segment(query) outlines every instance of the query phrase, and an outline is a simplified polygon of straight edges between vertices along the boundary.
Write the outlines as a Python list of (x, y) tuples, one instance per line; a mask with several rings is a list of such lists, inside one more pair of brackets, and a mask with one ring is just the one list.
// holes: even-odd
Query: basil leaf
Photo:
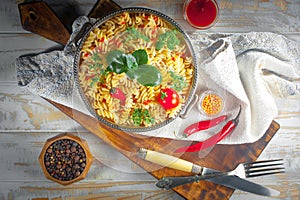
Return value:
[(135, 79), (141, 84), (145, 86), (155, 86), (160, 84), (162, 80), (162, 76), (159, 70), (155, 67), (151, 65), (149, 65), (143, 64), (145, 65), (141, 65), (137, 68), (128, 70), (128, 72), (126, 73), (130, 78)]
[(124, 54), (123, 57), (124, 60), (125, 58), (125, 61), (127, 69), (136, 68), (138, 67), (138, 64), (135, 57), (129, 54)]
[(110, 64), (107, 68), (108, 71), (110, 71), (114, 72), (118, 74), (125, 72), (126, 73), (129, 69), (133, 68), (137, 68), (138, 66), (136, 62), (136, 58), (129, 54), (122, 54), (117, 57), (113, 58)]
[(123, 53), (122, 51), (118, 50), (113, 50), (111, 51), (110, 51), (106, 57), (107, 64), (110, 65), (114, 60), (115, 59), (122, 55)]
[(139, 69), (137, 68), (133, 68), (129, 69), (126, 73), (126, 75), (131, 79), (136, 79), (138, 77), (138, 73), (140, 72), (136, 71)]
[(148, 60), (148, 55), (146, 51), (147, 50), (141, 49), (139, 49), (132, 53), (132, 56), (134, 56), (138, 65), (147, 64)]
[(124, 65), (123, 59), (120, 57), (122, 56), (118, 57), (118, 59), (114, 59), (107, 68), (106, 70), (109, 71), (114, 72), (118, 74), (122, 73), (127, 71), (127, 70)]

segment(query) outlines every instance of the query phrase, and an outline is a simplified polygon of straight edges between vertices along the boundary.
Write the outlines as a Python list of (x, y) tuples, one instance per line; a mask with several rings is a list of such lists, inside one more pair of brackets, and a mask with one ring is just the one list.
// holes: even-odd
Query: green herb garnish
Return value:
[(101, 63), (102, 59), (100, 57), (97, 53), (93, 53), (95, 54), (92, 54), (91, 58), (93, 62), (93, 64), (89, 65), (90, 70), (91, 69), (98, 70), (102, 68), (102, 64)]
[(173, 80), (172, 83), (173, 81), (173, 83), (171, 87), (177, 91), (178, 92), (183, 91), (181, 90), (189, 85), (187, 84), (185, 79), (183, 79), (185, 78), (181, 76), (172, 71), (168, 72), (170, 73)]
[(98, 54), (96, 53), (95, 53), (91, 56), (93, 57), (91, 57), (94, 62), (98, 62), (102, 61), (102, 60)]
[(127, 33), (128, 31), (129, 35), (127, 38), (126, 42), (132, 40), (136, 40), (140, 38), (147, 42), (151, 41), (150, 40), (149, 37), (146, 36), (140, 33), (137, 29), (133, 27), (129, 27), (128, 29), (127, 27)]
[(135, 126), (140, 126), (144, 121), (147, 124), (151, 124), (155, 122), (154, 118), (152, 117), (147, 109), (136, 108), (133, 113), (131, 117), (133, 121)]
[(90, 86), (92, 87), (100, 80), (104, 70), (103, 67), (103, 65), (101, 63), (102, 59), (101, 58), (97, 53), (93, 53), (91, 57), (91, 58), (93, 62), (92, 64), (88, 65), (89, 69), (94, 70), (94, 72), (95, 76), (90, 77), (92, 78), (88, 78), (86, 79), (91, 79)]
[(93, 77), (91, 82), (90, 85), (92, 87), (99, 81), (99, 77)]
[(176, 37), (177, 31), (175, 30), (171, 30), (159, 35), (158, 40), (156, 44), (156, 50), (160, 50), (165, 46), (171, 50), (172, 50), (176, 47), (175, 46), (180, 44), (180, 41), (177, 36)]

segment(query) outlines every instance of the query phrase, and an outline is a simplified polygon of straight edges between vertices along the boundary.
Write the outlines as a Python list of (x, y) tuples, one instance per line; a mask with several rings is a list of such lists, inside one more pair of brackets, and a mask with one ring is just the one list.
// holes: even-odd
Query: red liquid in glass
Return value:
[(217, 16), (217, 12), (218, 12), (216, 4), (211, 0), (191, 0), (186, 7), (186, 16), (189, 22), (193, 25), (197, 27), (206, 27), (212, 24), (215, 20)]

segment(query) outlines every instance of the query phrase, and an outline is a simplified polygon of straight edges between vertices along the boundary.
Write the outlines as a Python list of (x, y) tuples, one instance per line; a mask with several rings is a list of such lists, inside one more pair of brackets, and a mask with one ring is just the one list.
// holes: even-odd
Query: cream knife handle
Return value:
[(203, 167), (196, 165), (191, 162), (185, 160), (169, 155), (154, 151), (141, 148), (138, 152), (138, 157), (142, 158), (143, 159), (160, 165), (163, 166), (179, 170), (187, 172), (191, 172), (197, 174), (201, 174), (203, 169)]

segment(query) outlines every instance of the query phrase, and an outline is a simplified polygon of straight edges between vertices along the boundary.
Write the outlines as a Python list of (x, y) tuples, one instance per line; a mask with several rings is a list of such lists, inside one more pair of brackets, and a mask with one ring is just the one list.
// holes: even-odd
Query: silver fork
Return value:
[(266, 160), (250, 162), (242, 163), (237, 166), (234, 170), (226, 172), (222, 172), (215, 170), (207, 168), (203, 168), (203, 171), (201, 175), (188, 176), (180, 177), (164, 177), (157, 182), (156, 185), (157, 187), (165, 189), (170, 189), (182, 185), (190, 183), (197, 182), (201, 180), (213, 178), (217, 176), (226, 176), (235, 175), (241, 178), (248, 178), (269, 175), (276, 174), (285, 172), (284, 170), (283, 159), (276, 159), (272, 160)]

